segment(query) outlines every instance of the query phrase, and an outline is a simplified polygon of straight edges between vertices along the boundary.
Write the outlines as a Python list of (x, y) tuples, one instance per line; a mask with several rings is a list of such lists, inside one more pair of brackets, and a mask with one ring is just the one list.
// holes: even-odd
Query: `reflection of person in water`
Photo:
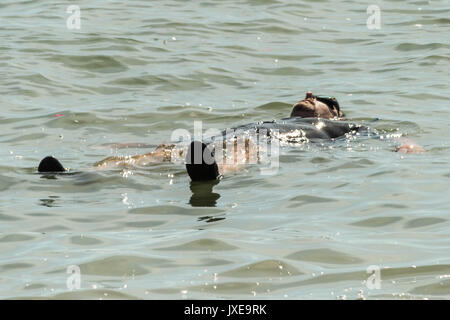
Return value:
[(194, 181), (191, 182), (190, 187), (191, 192), (192, 190), (192, 195), (190, 199), (189, 204), (193, 207), (212, 207), (216, 206), (216, 201), (220, 198), (220, 194), (213, 192), (213, 188), (219, 181), (218, 179), (202, 183)]
[[(313, 142), (333, 139), (356, 133), (367, 132), (368, 128), (342, 120), (343, 114), (335, 97), (314, 96), (311, 92), (307, 92), (305, 98), (293, 106), (290, 117), (276, 121), (254, 123), (234, 128), (233, 131), (243, 133), (238, 135), (234, 134), (231, 138), (232, 151), (224, 157), (231, 157), (233, 161), (218, 161), (214, 151), (226, 145), (230, 146), (230, 137), (211, 141), (207, 144), (197, 141), (193, 141), (186, 150), (174, 144), (161, 144), (153, 152), (129, 157), (109, 157), (95, 164), (95, 168), (111, 168), (123, 166), (145, 165), (157, 162), (170, 161), (177, 157), (185, 159), (187, 171), (193, 181), (215, 180), (221, 175), (238, 170), (246, 164), (257, 162), (260, 152), (258, 144), (253, 140), (249, 138), (249, 132), (258, 133), (264, 132), (270, 138), (277, 138), (276, 134), (287, 134), (290, 139)], [(65, 170), (58, 160), (52, 157), (47, 157), (40, 162), (38, 172), (64, 172)], [(407, 141), (397, 147), (395, 151), (405, 153), (422, 153), (425, 149), (414, 143)], [(239, 145), (238, 140), (242, 141)]]

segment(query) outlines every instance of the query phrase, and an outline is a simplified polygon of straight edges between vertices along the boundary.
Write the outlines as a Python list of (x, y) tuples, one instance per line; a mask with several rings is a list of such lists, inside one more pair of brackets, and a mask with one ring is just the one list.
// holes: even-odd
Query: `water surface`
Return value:
[[(450, 297), (449, 153), (449, 3), (445, 1), (381, 1), (381, 30), (369, 30), (366, 25), (368, 1), (226, 1), (78, 1), (81, 12), (81, 30), (67, 30), (66, 1), (4, 1), (0, 5), (0, 123), (3, 129), (0, 138), (0, 298), (179, 299), (189, 298), (240, 299), (360, 299), (446, 298)], [(90, 171), (92, 164), (107, 156), (143, 154), (163, 142), (168, 142), (175, 127), (193, 131), (195, 120), (203, 121), (203, 128), (225, 128), (260, 120), (270, 120), (288, 116), (292, 105), (308, 90), (337, 96), (348, 119), (377, 128), (386, 139), (350, 139), (334, 143), (287, 146), (282, 149), (279, 170), (275, 175), (261, 175), (257, 166), (226, 177), (217, 184), (191, 185), (183, 165), (159, 164), (127, 171)], [(78, 174), (51, 178), (35, 174), (39, 160), (51, 153)], [(420, 143), (428, 151), (421, 155), (397, 155), (391, 135), (400, 135)], [(82, 273), (80, 290), (70, 291), (66, 285), (69, 265), (78, 265)], [(381, 269), (381, 289), (367, 289), (368, 267), (374, 265)], [(108, 143), (142, 143), (144, 147), (123, 149), (107, 147)]]

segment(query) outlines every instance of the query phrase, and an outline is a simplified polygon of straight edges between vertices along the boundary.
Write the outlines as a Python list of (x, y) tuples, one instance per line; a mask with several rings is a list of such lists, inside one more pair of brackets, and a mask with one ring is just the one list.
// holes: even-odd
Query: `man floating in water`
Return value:
[[(252, 123), (224, 131), (219, 135), (210, 138), (209, 142), (192, 141), (186, 149), (175, 144), (161, 144), (153, 151), (145, 154), (126, 157), (109, 157), (93, 165), (98, 169), (125, 166), (145, 165), (158, 162), (171, 161), (178, 158), (185, 159), (187, 172), (193, 181), (202, 181), (218, 179), (222, 175), (238, 170), (247, 164), (259, 162), (261, 154), (267, 148), (261, 148), (260, 138), (264, 138), (266, 142), (272, 143), (282, 136), (293, 141), (306, 141), (310, 142), (332, 140), (351, 134), (357, 134), (368, 132), (367, 127), (345, 121), (338, 102), (334, 97), (322, 96), (316, 96), (307, 91), (305, 98), (293, 106), (290, 117), (275, 121)], [(38, 172), (43, 173), (53, 172), (58, 173), (67, 171), (55, 157), (46, 157), (39, 163)], [(425, 150), (420, 146), (410, 141), (405, 141), (394, 150), (403, 153), (421, 153)]]

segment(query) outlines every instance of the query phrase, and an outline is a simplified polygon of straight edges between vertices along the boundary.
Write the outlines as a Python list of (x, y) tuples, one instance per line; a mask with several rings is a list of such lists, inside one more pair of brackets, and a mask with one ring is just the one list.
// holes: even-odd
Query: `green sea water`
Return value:
[[(76, 1), (80, 9), (80, 29), (67, 28), (68, 1), (19, 1), (5, 0), (0, 3), (0, 281), (0, 298), (135, 299), (442, 299), (450, 298), (449, 145), (450, 5), (447, 1), (378, 1), (381, 21), (379, 30), (367, 28), (369, 1), (294, 1), (276, 0), (186, 1)], [(202, 121), (203, 128), (227, 128), (255, 121), (288, 117), (292, 104), (302, 99), (306, 91), (336, 96), (348, 119), (376, 128), (384, 139), (349, 139), (342, 141), (282, 146), (277, 173), (264, 176), (257, 165), (224, 177), (218, 184), (191, 185), (183, 165), (167, 163), (123, 170), (94, 171), (92, 164), (107, 156), (147, 153), (160, 143), (169, 143), (174, 129), (194, 130), (194, 121)], [(38, 162), (47, 155), (57, 156), (65, 166), (80, 173), (68, 176), (47, 177), (36, 174)], [(427, 150), (423, 155), (396, 154), (392, 134), (414, 140)], [(68, 286), (68, 266), (78, 266), (82, 276), (79, 289)], [(380, 289), (368, 287), (371, 265), (379, 269)], [(142, 143), (138, 148), (114, 148), (116, 143)]]

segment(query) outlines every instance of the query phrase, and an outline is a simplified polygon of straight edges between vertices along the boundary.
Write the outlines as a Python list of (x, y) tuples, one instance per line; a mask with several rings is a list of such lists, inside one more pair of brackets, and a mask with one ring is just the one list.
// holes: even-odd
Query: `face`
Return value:
[(305, 118), (309, 117), (329, 119), (337, 117), (343, 117), (342, 113), (337, 109), (335, 105), (330, 104), (326, 104), (323, 102), (318, 100), (311, 92), (307, 92), (306, 96), (303, 100), (299, 102), (294, 105), (291, 113), (291, 117), (300, 117)]

